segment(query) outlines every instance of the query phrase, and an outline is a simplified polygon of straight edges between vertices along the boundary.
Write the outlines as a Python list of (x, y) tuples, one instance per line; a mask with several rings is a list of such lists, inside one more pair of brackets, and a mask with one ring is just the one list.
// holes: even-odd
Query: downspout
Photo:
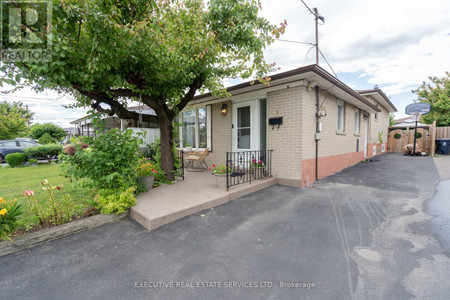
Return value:
[(320, 109), (319, 94), (319, 87), (317, 84), (315, 88), (316, 98), (316, 125), (315, 144), (315, 179), (317, 182), (318, 178), (318, 168), (319, 148), (319, 144), (320, 134), (319, 136), (320, 130), (320, 120), (319, 113)]

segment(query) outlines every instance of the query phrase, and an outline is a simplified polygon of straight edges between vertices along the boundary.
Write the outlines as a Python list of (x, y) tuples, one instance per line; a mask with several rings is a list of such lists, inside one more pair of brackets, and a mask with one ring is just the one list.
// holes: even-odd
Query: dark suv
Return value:
[(29, 147), (36, 146), (40, 145), (39, 144), (33, 141), (25, 140), (20, 140), (16, 139), (18, 140), (8, 140), (0, 141), (0, 163), (4, 163), (6, 155), (12, 153), (23, 152), (23, 149)]

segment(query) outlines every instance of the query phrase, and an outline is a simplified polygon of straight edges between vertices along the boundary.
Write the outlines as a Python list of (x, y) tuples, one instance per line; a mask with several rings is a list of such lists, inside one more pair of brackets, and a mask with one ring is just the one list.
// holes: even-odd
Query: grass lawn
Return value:
[[(91, 190), (78, 187), (67, 178), (63, 176), (59, 165), (55, 164), (43, 164), (34, 167), (0, 168), (0, 197), (9, 200), (17, 199), (19, 203), (23, 205), (22, 209), (23, 213), (19, 220), (19, 230), (25, 230), (32, 227), (35, 224), (36, 220), (33, 214), (27, 206), (27, 199), (24, 195), (24, 190), (31, 190), (35, 192), (36, 197), (44, 206), (48, 202), (47, 195), (47, 191), (42, 189), (41, 181), (46, 179), (53, 185), (63, 184), (66, 192), (70, 195), (75, 208), (75, 213), (82, 214), (86, 208), (84, 202), (91, 202), (94, 196)], [(55, 199), (58, 203), (62, 201), (62, 194), (55, 191)]]

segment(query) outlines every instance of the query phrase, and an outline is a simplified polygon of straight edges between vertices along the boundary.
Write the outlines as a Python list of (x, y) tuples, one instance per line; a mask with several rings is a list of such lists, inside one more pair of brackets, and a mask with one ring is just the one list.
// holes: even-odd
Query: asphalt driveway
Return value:
[[(320, 181), (311, 188), (297, 189), (277, 185), (209, 210), (185, 218), (150, 232), (131, 220), (127, 219), (46, 244), (24, 252), (0, 258), (0, 299), (276, 299), (368, 299), (408, 299), (413, 298), (450, 299), (450, 261), (446, 242), (441, 242), (442, 228), (432, 222), (439, 219), (439, 209), (430, 212), (428, 207), (440, 178), (433, 159), (424, 157), (406, 157), (399, 155), (383, 155), (371, 163), (362, 163)], [(448, 182), (442, 181), (445, 191)]]

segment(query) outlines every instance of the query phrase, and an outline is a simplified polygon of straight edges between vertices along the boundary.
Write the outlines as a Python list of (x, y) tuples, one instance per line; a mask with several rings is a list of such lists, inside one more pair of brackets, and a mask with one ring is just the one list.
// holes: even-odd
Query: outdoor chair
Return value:
[[(198, 151), (190, 153), (188, 155), (186, 159), (188, 163), (187, 166), (187, 171), (194, 171), (194, 170), (198, 171), (202, 171), (209, 168), (205, 161), (206, 156), (208, 153), (208, 148), (207, 148), (203, 151)], [(201, 167), (195, 167), (194, 164), (195, 162), (199, 163)]]

